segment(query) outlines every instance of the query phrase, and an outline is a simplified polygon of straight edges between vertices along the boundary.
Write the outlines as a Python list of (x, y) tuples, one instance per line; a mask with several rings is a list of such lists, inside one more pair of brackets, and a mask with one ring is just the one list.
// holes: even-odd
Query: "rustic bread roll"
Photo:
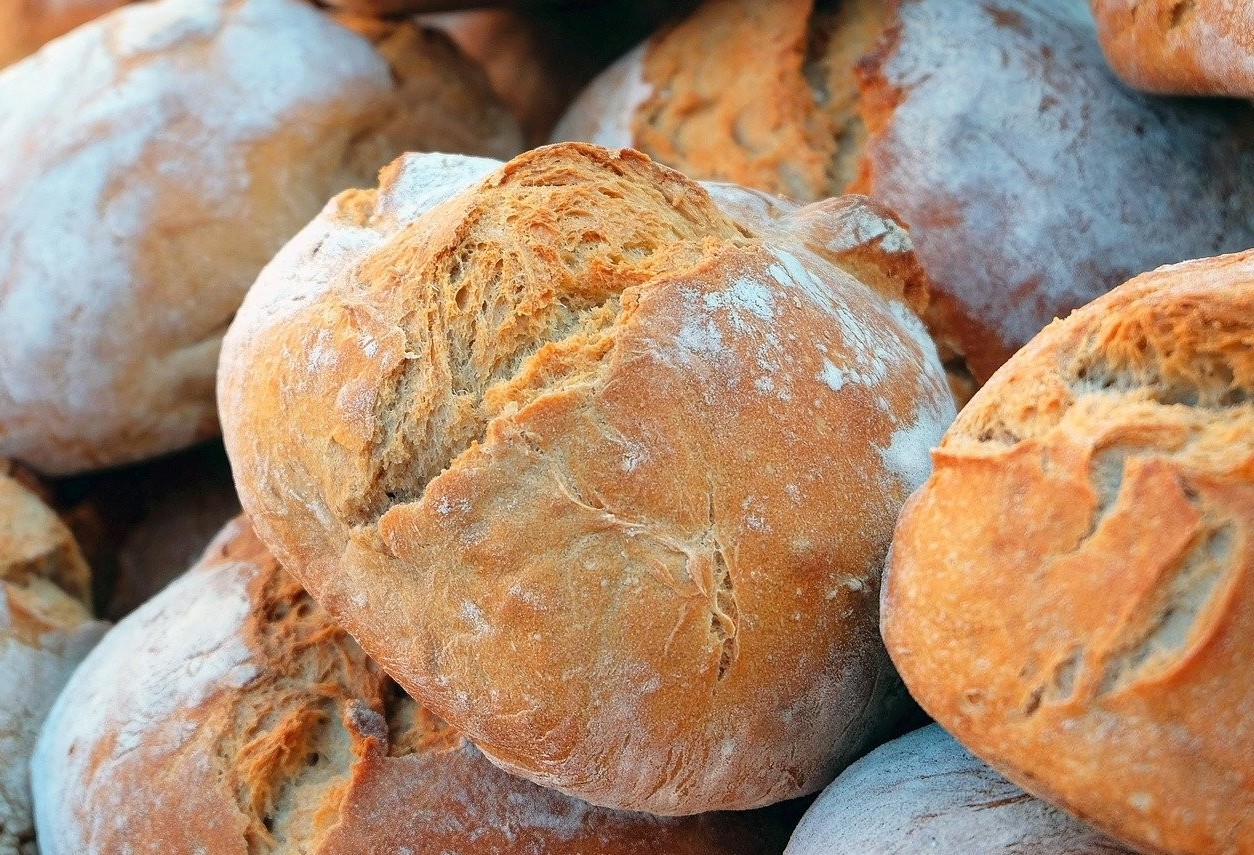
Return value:
[(1112, 67), (1126, 82), (1142, 90), (1166, 94), (1254, 97), (1254, 10), (1246, 0), (1090, 0), (1104, 50)]
[(16, 481), (0, 473), (0, 855), (32, 855), (36, 852), (29, 790), (28, 767), (40, 725), (70, 672), (103, 632), (103, 625), (91, 620), (89, 609), (90, 573), (73, 538), (53, 512)]
[(225, 437), (242, 503), (266, 543), (402, 686), (468, 735), (500, 766), (594, 803), (663, 814), (752, 807), (816, 791), (890, 726), (899, 692), (875, 631), (879, 572), (899, 505), (927, 473), (927, 452), (954, 412), (933, 346), (913, 314), (926, 289), (904, 230), (868, 200), (852, 197), (803, 208), (729, 185), (702, 187), (634, 152), (569, 145), (541, 148), (506, 164), (463, 158), (403, 157), (382, 173), (380, 189), (342, 194), (264, 270), (227, 336), (218, 386)]
[(1042, 801), (1027, 794), (974, 757), (937, 725), (927, 726), (880, 747), (842, 773), (812, 805), (793, 834), (784, 855), (905, 855), (910, 852), (952, 855), (1132, 855), (1131, 851)]
[(1165, 102), (1130, 92), (1110, 77), (1085, 0), (843, 0), (709, 0), (692, 16), (625, 57), (584, 94), (553, 137), (632, 146), (693, 176), (747, 184), (807, 201), (847, 192), (868, 193), (894, 209), (910, 227), (919, 257), (935, 285), (929, 322), (947, 362), (978, 384), (1043, 326), (1137, 273), (1163, 263), (1254, 246), (1254, 145), (1254, 112), (1245, 104)]
[(962, 742), (1017, 783), (1149, 853), (1229, 855), (1254, 852), (1254, 682), (1249, 669), (1254, 626), (1254, 252), (1169, 266), (1141, 276), (1046, 330), (1011, 360), (969, 404), (934, 454), (935, 472), (902, 512), (884, 596), (883, 629), (892, 656), (916, 699)]
[(124, 4), (125, 0), (31, 0), (0, 0), (0, 67), (4, 67), (30, 54), (47, 42), (96, 17)]
[(751, 814), (724, 814), (674, 820), (597, 809), (501, 772), (489, 763), (461, 735), (400, 692), (267, 553), (241, 519), (226, 526), (199, 564), (111, 632), (67, 686), (45, 726), (33, 766), (41, 850), (46, 855), (269, 852), (278, 855), (337, 855), (481, 853), (702, 855), (779, 852), (781, 832)]
[(401, 150), (432, 148), (510, 154), (519, 144), (517, 129), (491, 95), (485, 79), (442, 38), (403, 25), (373, 46), (298, 0), (159, 0), (116, 10), (0, 74), (0, 137), (17, 156), (0, 159), (0, 449), (47, 473), (60, 474), (131, 461), (190, 444), (217, 431), (212, 391), (219, 339), (253, 277), (274, 252), (336, 191), (366, 181)]

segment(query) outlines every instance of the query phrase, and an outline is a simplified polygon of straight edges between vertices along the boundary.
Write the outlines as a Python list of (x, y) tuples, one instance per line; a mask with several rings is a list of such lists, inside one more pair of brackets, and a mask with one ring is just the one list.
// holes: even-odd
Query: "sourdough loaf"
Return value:
[(584, 855), (763, 855), (780, 850), (779, 831), (760, 815), (728, 814), (670, 820), (598, 809), (508, 775), (487, 762), (465, 738), (401, 692), (276, 563), (241, 519), (228, 525), (193, 569), (115, 628), (72, 679), (49, 718), (33, 766), (42, 855), (164, 855), (168, 853), (310, 855)]
[(380, 189), (342, 194), (264, 270), (227, 335), (218, 386), (225, 438), (244, 508), (277, 556), (411, 694), (473, 739), (490, 759), (509, 770), (601, 805), (666, 814), (752, 807), (816, 791), (890, 727), (898, 691), (877, 635), (878, 576), (899, 505), (927, 473), (927, 451), (954, 413), (933, 345), (915, 316), (926, 287), (904, 229), (868, 200), (849, 196), (804, 208), (731, 185), (701, 186), (633, 151), (565, 144), (539, 149), (505, 164), (465, 158), (405, 157), (382, 172)]
[(845, 771), (816, 800), (793, 833), (784, 855), (913, 855), (920, 852), (941, 855), (1134, 855), (1131, 851), (1047, 803), (1030, 796), (969, 753), (940, 727), (933, 724), (883, 745)]
[(966, 407), (934, 455), (935, 473), (905, 507), (896, 535), (883, 601), (883, 632), (893, 658), (916, 700), (965, 745), (1026, 789), (1055, 802), (1142, 851), (1192, 855), (1234, 855), (1254, 851), (1254, 684), (1249, 667), (1254, 631), (1254, 252), (1169, 266), (1140, 276), (1043, 332), (1013, 358)]
[(50, 509), (18, 482), (0, 473), (0, 855), (32, 855), (36, 853), (29, 789), (28, 766), (42, 720), (72, 670), (103, 632), (103, 625), (91, 620), (89, 608), (90, 573), (72, 537)]
[(851, 191), (872, 195), (902, 216), (935, 287), (928, 322), (956, 379), (976, 386), (1043, 326), (1141, 271), (1168, 262), (1254, 246), (1254, 112), (1247, 104), (1164, 101), (1129, 91), (1110, 75), (1085, 0), (708, 0), (692, 16), (631, 52), (588, 89), (560, 124), (554, 138), (633, 146), (694, 177), (733, 181), (808, 201)]
[(510, 154), (519, 144), (517, 130), (478, 72), (442, 36), (393, 25), (372, 45), (299, 0), (160, 0), (126, 7), (80, 28), (0, 74), (0, 138), (14, 155), (0, 161), (0, 451), (54, 475), (132, 461), (187, 445), (217, 431), (212, 383), (221, 336), (255, 274), (269, 258), (335, 191), (369, 180), (378, 168), (403, 150), (431, 148)]

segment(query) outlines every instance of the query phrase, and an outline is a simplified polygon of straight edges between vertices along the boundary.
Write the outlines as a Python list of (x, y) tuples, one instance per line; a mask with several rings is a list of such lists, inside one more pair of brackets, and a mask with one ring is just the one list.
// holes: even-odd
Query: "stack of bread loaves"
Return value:
[(1162, 95), (1254, 95), (1254, 14), (1226, 0), (0, 0), (0, 855), (1254, 855), (1254, 293), (1254, 106), (1240, 101)]

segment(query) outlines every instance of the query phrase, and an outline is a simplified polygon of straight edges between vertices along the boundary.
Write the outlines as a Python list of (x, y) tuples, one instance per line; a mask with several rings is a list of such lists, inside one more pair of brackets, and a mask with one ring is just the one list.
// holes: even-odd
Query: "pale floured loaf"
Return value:
[(893, 658), (916, 700), (966, 746), (1026, 789), (1059, 804), (1140, 850), (1178, 855), (1242, 855), (1254, 851), (1254, 685), (1248, 662), (1254, 653), (1254, 252), (1168, 266), (1142, 275), (1044, 331), (1005, 365), (963, 411), (934, 455), (935, 473), (905, 507), (894, 543), (883, 603), (883, 631)]
[(1132, 92), (1113, 78), (1103, 58), (1086, 0), (708, 0), (689, 19), (649, 40), (605, 73), (573, 106), (553, 137), (632, 146), (694, 177), (738, 182), (808, 201), (847, 192), (866, 193), (884, 202), (906, 222), (934, 289), (928, 322), (955, 377), (975, 387), (1046, 324), (1146, 269), (1179, 260), (1254, 246), (1254, 109), (1239, 103), (1164, 101)]
[(954, 413), (934, 347), (915, 316), (926, 287), (903, 228), (869, 200), (849, 196), (804, 208), (730, 185), (700, 185), (629, 150), (565, 144), (538, 149), (506, 164), (465, 158), (406, 157), (382, 172), (380, 189), (343, 194), (275, 258), (250, 292), (224, 344), (219, 387), (224, 433), (242, 503), (277, 556), (408, 691), (467, 734), (502, 767), (597, 804), (669, 815), (756, 806), (816, 791), (890, 727), (898, 689), (878, 641), (876, 605), (880, 568), (900, 503), (927, 474), (927, 451)]
[(1090, 0), (1098, 25), (1102, 46), (1113, 69), (1129, 84), (1143, 90), (1164, 94), (1254, 97), (1254, 8), (1245, 0)]
[(941, 855), (1134, 855), (1131, 851), (1047, 803), (1024, 792), (967, 751), (937, 725), (931, 725), (885, 744), (854, 764), (819, 796), (793, 833), (784, 855), (915, 855), (920, 852)]
[(29, 789), (28, 766), (41, 723), (69, 674), (103, 632), (103, 625), (92, 620), (89, 609), (90, 585), (89, 571), (70, 533), (49, 508), (16, 481), (0, 473), (0, 855), (36, 855)]
[(478, 71), (442, 37), (406, 25), (389, 27), (374, 45), (299, 0), (158, 0), (118, 10), (75, 31), (0, 74), (0, 137), (11, 155), (0, 159), (0, 451), (54, 475), (122, 463), (181, 447), (217, 431), (212, 380), (221, 336), (258, 269), (333, 193), (368, 180), (402, 150), (444, 149), (507, 155), (518, 149), (518, 131)]
[(312, 855), (764, 855), (780, 851), (779, 830), (758, 814), (722, 814), (672, 820), (595, 808), (502, 772), (485, 760), (465, 738), (403, 694), (275, 562), (242, 519), (228, 525), (195, 567), (114, 629), (74, 676), (49, 717), (32, 767), (42, 855), (170, 855), (174, 853)]

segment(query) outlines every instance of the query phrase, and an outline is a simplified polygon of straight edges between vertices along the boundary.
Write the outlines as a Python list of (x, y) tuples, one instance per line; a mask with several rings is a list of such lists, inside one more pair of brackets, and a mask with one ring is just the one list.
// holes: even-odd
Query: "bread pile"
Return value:
[(0, 3), (0, 855), (888, 855), (1254, 855), (1254, 234), (1254, 111), (1246, 102), (1185, 95), (1254, 97), (1252, 19), (1238, 3), (1052, 0), (719, 0), (516, 3), (485, 0), (156, 0)]

